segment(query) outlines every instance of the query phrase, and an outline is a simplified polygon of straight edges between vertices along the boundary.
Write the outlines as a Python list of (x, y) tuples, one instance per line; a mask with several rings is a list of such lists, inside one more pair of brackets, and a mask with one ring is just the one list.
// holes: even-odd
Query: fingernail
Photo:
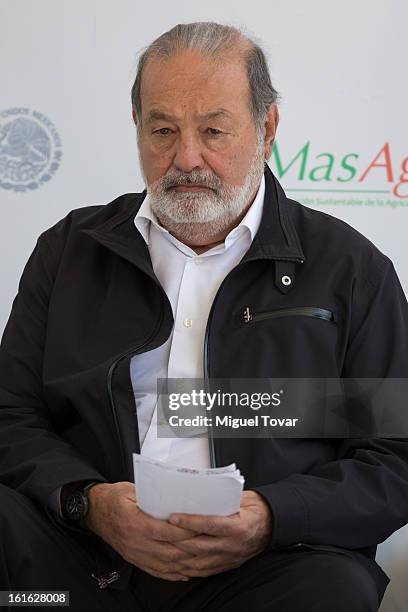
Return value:
[(170, 521), (172, 524), (177, 525), (180, 523), (180, 519), (176, 517), (172, 518), (171, 517)]

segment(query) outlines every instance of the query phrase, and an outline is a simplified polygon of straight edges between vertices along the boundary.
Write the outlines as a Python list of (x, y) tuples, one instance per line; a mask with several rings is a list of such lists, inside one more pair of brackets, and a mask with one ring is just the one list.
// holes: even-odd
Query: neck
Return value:
[(198, 254), (200, 254), (224, 242), (224, 239), (208, 244), (204, 245), (197, 245), (191, 246), (193, 245), (187, 245), (191, 248)]

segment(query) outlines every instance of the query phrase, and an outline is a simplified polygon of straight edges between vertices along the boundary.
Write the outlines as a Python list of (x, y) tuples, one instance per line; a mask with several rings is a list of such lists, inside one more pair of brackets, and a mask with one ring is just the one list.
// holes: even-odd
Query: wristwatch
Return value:
[(84, 484), (78, 483), (72, 488), (68, 488), (68, 491), (62, 496), (61, 505), (62, 513), (65, 519), (88, 531), (89, 531), (85, 523), (85, 519), (88, 513), (89, 507), (89, 502), (88, 495), (89, 491), (94, 485), (98, 484), (102, 481), (92, 481)]

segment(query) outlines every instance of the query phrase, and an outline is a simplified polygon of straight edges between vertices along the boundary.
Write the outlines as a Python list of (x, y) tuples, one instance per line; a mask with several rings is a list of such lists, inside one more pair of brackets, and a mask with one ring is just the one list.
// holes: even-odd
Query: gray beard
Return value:
[[(263, 147), (263, 142), (258, 141), (258, 146), (243, 185), (239, 186), (224, 185), (212, 172), (204, 171), (192, 171), (191, 173), (174, 175), (170, 173), (146, 187), (150, 202), (151, 208), (161, 225), (180, 240), (194, 238), (198, 244), (201, 240), (207, 241), (223, 232), (238, 219), (259, 186), (264, 170), (265, 161)], [(196, 192), (179, 192), (168, 187), (181, 184), (200, 184), (210, 188), (206, 191)]]

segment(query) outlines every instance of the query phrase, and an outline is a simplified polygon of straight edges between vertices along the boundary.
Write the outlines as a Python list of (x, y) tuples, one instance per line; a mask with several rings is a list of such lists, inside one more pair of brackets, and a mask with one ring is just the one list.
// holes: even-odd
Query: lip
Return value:
[(180, 191), (202, 191), (210, 189), (204, 186), (196, 185), (180, 185), (178, 186), (174, 186), (170, 189)]

